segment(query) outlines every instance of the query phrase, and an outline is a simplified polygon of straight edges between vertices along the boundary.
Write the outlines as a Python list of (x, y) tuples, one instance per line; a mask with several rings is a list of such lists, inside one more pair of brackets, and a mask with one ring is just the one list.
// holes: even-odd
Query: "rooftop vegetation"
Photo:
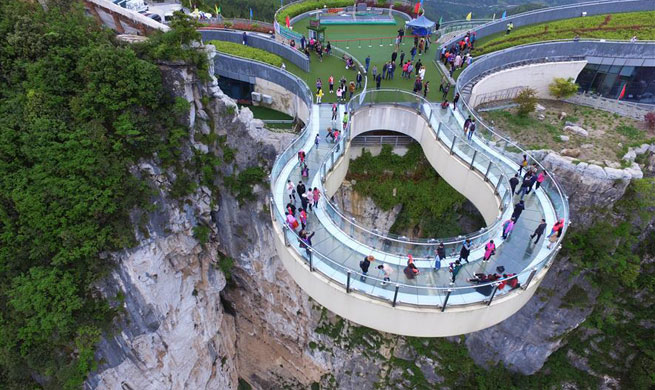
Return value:
[(235, 56), (258, 61), (277, 67), (281, 66), (283, 62), (282, 58), (276, 55), (263, 50), (236, 43), (212, 40), (207, 43), (214, 45), (219, 52)]
[(551, 40), (564, 39), (572, 39), (577, 36), (581, 38), (589, 38), (627, 40), (635, 36), (640, 40), (655, 39), (655, 11), (589, 16), (550, 22), (517, 28), (508, 35), (503, 32), (482, 38), (478, 42), (474, 54), (477, 56), (519, 45)]

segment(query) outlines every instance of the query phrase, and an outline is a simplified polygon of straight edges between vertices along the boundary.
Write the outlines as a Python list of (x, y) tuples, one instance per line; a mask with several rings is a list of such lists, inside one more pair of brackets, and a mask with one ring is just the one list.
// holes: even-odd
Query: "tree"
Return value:
[(518, 112), (519, 116), (526, 116), (535, 110), (537, 102), (536, 91), (531, 88), (526, 88), (519, 93), (513, 100), (518, 106)]
[(563, 79), (565, 78), (554, 78), (553, 82), (549, 85), (549, 89), (551, 94), (558, 99), (564, 99), (569, 97), (575, 94), (579, 89), (579, 85), (575, 83), (573, 78)]

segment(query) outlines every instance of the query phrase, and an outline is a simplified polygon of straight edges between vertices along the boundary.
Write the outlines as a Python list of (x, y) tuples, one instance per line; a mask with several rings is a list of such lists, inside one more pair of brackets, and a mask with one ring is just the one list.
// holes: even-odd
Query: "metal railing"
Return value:
[[(428, 101), (410, 92), (390, 89), (382, 89), (367, 94), (362, 100), (350, 105), (351, 109), (364, 108), (373, 105), (392, 105), (413, 110), (423, 117), (435, 132), (436, 138), (451, 154), (469, 166), (489, 183), (496, 186), (497, 195), (500, 206), (497, 217), (492, 224), (473, 233), (451, 237), (415, 238), (389, 233), (383, 233), (372, 227), (365, 226), (354, 216), (342, 210), (335, 204), (326, 199), (327, 213), (333, 222), (344, 234), (373, 249), (389, 253), (412, 253), (416, 259), (431, 258), (439, 243), (444, 243), (447, 253), (455, 253), (460, 250), (464, 240), (470, 240), (472, 249), (481, 247), (490, 239), (499, 235), (503, 220), (509, 219), (511, 212), (511, 198), (507, 174), (496, 163), (484, 155), (483, 151), (476, 149), (473, 143), (461, 136), (461, 131), (454, 131), (436, 118)], [(335, 148), (331, 157), (324, 160), (320, 172), (323, 183), (333, 167), (344, 154), (347, 144), (342, 147)]]
[[(524, 289), (529, 285), (537, 273), (553, 261), (559, 249), (559, 244), (564, 236), (564, 230), (559, 238), (554, 250), (547, 252), (541, 249), (534, 260), (523, 270), (517, 274), (494, 282), (463, 286), (431, 286), (399, 282), (400, 275), (393, 275), (394, 280), (385, 280), (381, 277), (362, 274), (359, 270), (346, 266), (338, 255), (332, 259), (333, 252), (338, 252), (340, 248), (335, 247), (321, 251), (314, 246), (301, 243), (300, 237), (286, 225), (285, 218), (282, 214), (283, 205), (278, 205), (274, 194), (271, 199), (271, 207), (274, 223), (281, 227), (285, 244), (307, 262), (309, 271), (319, 273), (344, 288), (347, 294), (353, 292), (366, 295), (376, 300), (388, 301), (392, 306), (405, 305), (427, 307), (437, 307), (445, 310), (446, 306), (490, 304), (492, 300), (501, 295), (511, 294), (519, 289), (500, 291), (499, 284), (515, 278)], [(275, 195), (275, 185), (284, 166), (292, 162), (298, 152), (307, 141), (309, 131), (305, 131), (276, 159), (271, 172), (271, 190)], [(554, 179), (551, 184), (546, 183), (543, 187), (550, 201), (561, 217), (568, 218), (568, 203)], [(353, 97), (346, 106), (346, 111), (355, 114), (359, 109), (376, 102), (375, 96), (376, 90)], [(332, 148), (331, 154), (343, 151), (350, 135), (352, 120), (352, 115), (345, 127), (342, 140)], [(431, 117), (431, 106), (422, 105), (418, 114), (437, 122), (436, 117)], [(454, 138), (452, 145), (457, 144)], [(334, 160), (330, 158), (332, 165)]]

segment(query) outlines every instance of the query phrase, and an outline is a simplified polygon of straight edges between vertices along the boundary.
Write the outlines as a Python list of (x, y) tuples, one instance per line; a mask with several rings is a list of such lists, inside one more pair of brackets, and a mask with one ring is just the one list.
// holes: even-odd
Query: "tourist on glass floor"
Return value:
[(503, 239), (507, 239), (513, 230), (515, 225), (515, 221), (513, 217), (503, 223), (503, 230), (502, 237)]
[(437, 247), (436, 251), (435, 262), (435, 268), (434, 266), (435, 271), (440, 269), (441, 267), (441, 261), (446, 259), (446, 250), (443, 242), (441, 242)]
[(320, 192), (317, 187), (314, 187), (313, 192), (314, 209), (316, 209), (318, 206), (319, 201), (321, 196)]
[(304, 228), (305, 230), (307, 223), (307, 214), (304, 208), (301, 207), (299, 210), (299, 215), (298, 219), (299, 219), (303, 230)]
[(463, 260), (467, 262), (465, 263), (469, 263), (468, 256), (469, 258), (471, 247), (471, 243), (470, 239), (466, 239), (463, 243), (460, 251), (460, 255), (459, 260)]
[(516, 174), (509, 180), (510, 187), (512, 194), (514, 194), (516, 188), (519, 183), (519, 176), (520, 175)]
[(393, 271), (393, 270), (387, 263), (380, 265), (376, 268), (383, 271), (383, 279), (382, 286), (386, 285), (387, 284), (385, 283), (390, 281), (390, 276), (392, 275)]
[(512, 217), (516, 223), (521, 215), (525, 208), (525, 204), (523, 200), (520, 200), (514, 207)]
[(449, 267), (452, 274), (451, 281), (451, 283), (455, 283), (456, 277), (459, 272), (463, 266), (459, 260), (458, 260), (453, 263), (450, 263), (450, 267)]
[(536, 238), (534, 242), (536, 245), (540, 238), (543, 234), (547, 225), (545, 219), (541, 218), (541, 222), (530, 237), (531, 241), (536, 235)]
[(374, 256), (370, 255), (369, 255), (364, 258), (364, 260), (360, 261), (359, 265), (363, 275), (360, 277), (360, 281), (364, 282), (366, 280), (366, 276), (368, 273), (370, 265), (374, 260)]
[(468, 129), (468, 135), (467, 137), (469, 141), (471, 141), (476, 129), (476, 123), (475, 119), (472, 119), (472, 121)]
[(495, 244), (493, 240), (491, 240), (486, 244), (485, 249), (485, 251), (483, 259), (483, 261), (489, 261), (490, 257), (495, 254), (495, 250), (496, 248)]
[(294, 202), (294, 204), (296, 200), (295, 191), (295, 187), (294, 183), (290, 180), (288, 180), (287, 183), (287, 193), (289, 197), (290, 202)]

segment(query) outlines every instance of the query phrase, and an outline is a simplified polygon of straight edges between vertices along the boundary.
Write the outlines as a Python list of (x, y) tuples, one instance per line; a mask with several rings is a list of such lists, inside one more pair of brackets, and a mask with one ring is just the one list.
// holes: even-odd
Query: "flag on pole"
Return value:
[(290, 28), (290, 20), (288, 15), (287, 14), (285, 21), (286, 27), (289, 28)]
[(492, 21), (495, 21), (496, 12), (495, 14), (494, 12), (492, 19)]
[(506, 17), (506, 11), (503, 11), (501, 18), (501, 19), (505, 19)]
[(420, 8), (421, 5), (420, 2), (417, 2), (415, 5), (414, 9), (414, 13), (418, 15)]
[(440, 17), (438, 24), (441, 25), (443, 22), (443, 17)]
[(627, 83), (625, 84), (624, 84), (620, 94), (618, 98), (618, 100), (620, 100), (624, 97), (626, 90)]
[(253, 12), (251, 7), (249, 10), (250, 18), (251, 22), (253, 18)]
[(466, 20), (469, 21), (471, 20), (472, 16), (472, 12), (469, 12), (467, 16), (466, 15)]
[(220, 12), (218, 8), (217, 4), (215, 4), (215, 9), (217, 18), (219, 16)]

